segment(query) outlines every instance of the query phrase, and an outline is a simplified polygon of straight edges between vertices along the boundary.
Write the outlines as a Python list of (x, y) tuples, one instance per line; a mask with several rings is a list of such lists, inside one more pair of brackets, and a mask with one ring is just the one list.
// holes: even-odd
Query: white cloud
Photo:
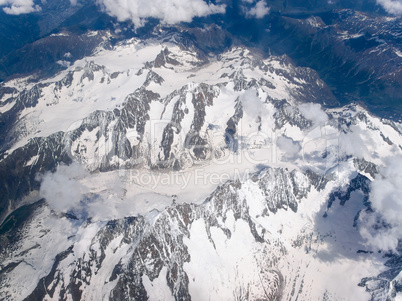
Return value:
[(341, 156), (351, 155), (358, 158), (363, 158), (370, 161), (379, 156), (380, 150), (376, 142), (373, 138), (373, 131), (364, 127), (360, 127), (359, 125), (351, 125), (346, 133), (342, 132), (339, 135), (339, 152)]
[(191, 22), (194, 17), (200, 17), (218, 13), (225, 13), (225, 5), (220, 5), (208, 4), (203, 0), (139, 0), (135, 1), (119, 0), (97, 0), (97, 3), (101, 5), (105, 12), (112, 16), (116, 17), (120, 21), (124, 21), (131, 20), (137, 28), (145, 24), (145, 19), (151, 17), (160, 19), (162, 23), (173, 24), (180, 22)]
[(301, 148), (300, 143), (296, 141), (295, 141), (291, 138), (284, 136), (279, 136), (277, 139), (276, 144), (278, 147), (283, 153), (282, 157), (285, 161), (290, 160), (294, 160), (300, 152)]
[(402, 238), (402, 201), (401, 197), (402, 193), (402, 155), (390, 157), (385, 160), (386, 166), (380, 169), (380, 173), (371, 184), (370, 200), (375, 213), (363, 213), (360, 218), (361, 227), (360, 232), (363, 238), (365, 238), (370, 246), (385, 250), (395, 250), (398, 244), (398, 239)]
[(321, 105), (320, 104), (312, 103), (304, 103), (300, 105), (299, 104), (298, 108), (301, 114), (307, 119), (312, 121), (313, 122), (313, 126), (316, 126), (325, 124), (328, 120), (328, 115), (321, 109)]
[(15, 15), (25, 14), (35, 12), (41, 11), (41, 7), (39, 5), (35, 5), (33, 0), (0, 0), (0, 7), (3, 7), (3, 10), (6, 14)]
[(248, 116), (252, 118), (256, 118), (259, 116), (268, 116), (269, 112), (265, 103), (259, 98), (257, 94), (257, 90), (252, 88), (247, 90), (240, 96), (240, 100), (244, 111)]
[(89, 175), (86, 170), (78, 163), (74, 163), (69, 166), (60, 165), (55, 173), (48, 172), (43, 176), (40, 191), (41, 197), (45, 198), (50, 207), (57, 212), (65, 212), (72, 211), (80, 207), (80, 203), (82, 196), (86, 189), (80, 182), (79, 180)]
[(402, 0), (377, 0), (377, 3), (381, 5), (388, 13), (396, 15), (402, 15)]
[[(250, 18), (255, 18), (260, 19), (264, 17), (269, 14), (270, 10), (270, 7), (268, 7), (266, 1), (264, 0), (260, 0), (252, 7), (247, 11), (246, 12), (246, 16)], [(253, 0), (242, 0), (245, 2), (249, 3), (253, 3)]]
[(48, 172), (40, 177), (41, 183), (40, 192), (40, 196), (45, 199), (49, 207), (57, 213), (72, 213), (82, 221), (90, 217), (93, 222), (109, 220), (129, 215), (135, 215), (139, 210), (125, 197), (126, 187), (118, 173), (107, 174), (106, 179), (100, 180), (99, 174), (91, 174), (81, 165), (76, 162), (68, 166), (64, 165), (60, 165), (54, 173)]
[(56, 61), (56, 63), (63, 67), (67, 68), (72, 64), (68, 61), (64, 60), (60, 60)]
[(339, 151), (341, 156), (351, 155), (358, 158), (369, 158), (371, 154), (367, 146), (369, 143), (367, 142), (372, 142), (367, 132), (363, 130), (357, 126), (353, 125), (349, 127), (350, 131), (345, 133), (341, 132), (339, 136)]

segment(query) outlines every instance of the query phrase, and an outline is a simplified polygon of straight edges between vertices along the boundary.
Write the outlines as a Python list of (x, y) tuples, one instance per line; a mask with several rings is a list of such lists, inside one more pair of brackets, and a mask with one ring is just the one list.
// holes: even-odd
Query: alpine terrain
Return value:
[(401, 1), (391, 1), (254, 1), (156, 1), (46, 1), (0, 1), (2, 21), (7, 34), (0, 37), (0, 169), (0, 300), (402, 300), (402, 133), (401, 112), (402, 36)]

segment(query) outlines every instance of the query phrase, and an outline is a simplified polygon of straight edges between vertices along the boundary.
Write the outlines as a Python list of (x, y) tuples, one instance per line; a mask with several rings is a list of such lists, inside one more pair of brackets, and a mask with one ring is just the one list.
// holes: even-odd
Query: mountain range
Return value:
[(401, 19), (373, 1), (329, 1), (218, 1), (206, 4), (212, 13), (193, 17), (189, 22), (170, 22), (171, 15), (125, 20), (106, 2), (81, 1), (73, 5), (68, 1), (47, 1), (36, 5), (30, 14), (10, 15), (11, 8), (4, 7), (0, 54), (0, 299), (5, 300), (400, 300), (402, 296), (401, 222), (399, 217), (402, 176), (401, 70), (402, 66)]

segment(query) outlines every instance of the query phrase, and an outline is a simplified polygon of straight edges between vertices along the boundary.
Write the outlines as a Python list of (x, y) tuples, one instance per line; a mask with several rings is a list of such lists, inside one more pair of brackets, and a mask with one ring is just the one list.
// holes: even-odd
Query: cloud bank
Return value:
[(7, 14), (12, 15), (17, 15), (24, 14), (41, 11), (41, 7), (39, 5), (35, 5), (33, 0), (0, 0), (0, 7), (3, 7), (3, 11)]
[(402, 238), (402, 217), (400, 213), (402, 212), (402, 201), (401, 197), (402, 193), (402, 155), (391, 157), (385, 161), (386, 166), (381, 169), (379, 174), (372, 183), (371, 187), (370, 200), (375, 213), (370, 213), (364, 212), (360, 217), (360, 222), (362, 226), (360, 230), (362, 237), (366, 239), (368, 244), (374, 247), (385, 250), (395, 250), (398, 244), (398, 239)]
[(208, 4), (203, 0), (150, 0), (139, 0), (135, 1), (119, 0), (97, 0), (97, 2), (103, 9), (106, 13), (116, 18), (120, 21), (126, 21), (131, 20), (137, 28), (144, 25), (146, 21), (145, 19), (150, 17), (160, 19), (162, 23), (169, 24), (174, 24), (180, 22), (191, 22), (194, 17), (201, 17), (213, 14), (221, 13), (225, 13), (225, 5), (220, 5)]
[(377, 3), (381, 5), (388, 13), (396, 15), (402, 15), (402, 0), (377, 0)]

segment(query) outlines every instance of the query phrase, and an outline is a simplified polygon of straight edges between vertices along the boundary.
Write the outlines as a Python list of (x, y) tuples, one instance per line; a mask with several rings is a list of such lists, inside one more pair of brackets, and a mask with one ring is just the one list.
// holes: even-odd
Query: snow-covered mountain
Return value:
[[(4, 168), (10, 168), (6, 163), (23, 159), (19, 167), (18, 184), (11, 187), (5, 182), (10, 180), (9, 175), (1, 184), (11, 197), (19, 197), (33, 188), (39, 187), (35, 183), (35, 173), (53, 168), (60, 162), (68, 163), (72, 160), (77, 160), (85, 164), (91, 171), (120, 169), (146, 165), (152, 168), (173, 168), (177, 169), (217, 157), (224, 153), (223, 148), (236, 148), (239, 143), (251, 143), (241, 139), (254, 132), (260, 132), (264, 134), (262, 143), (267, 144), (274, 131), (285, 123), (288, 115), (301, 115), (283, 109), (291, 104), (307, 101), (329, 103), (337, 102), (330, 91), (313, 70), (294, 67), (287, 57), (271, 57), (264, 59), (244, 48), (234, 48), (216, 57), (207, 57), (191, 44), (186, 48), (178, 35), (173, 35), (166, 41), (152, 39), (145, 42), (136, 40), (125, 41), (110, 50), (100, 49), (96, 55), (77, 62), (56, 77), (33, 84), (29, 83), (29, 78), (12, 80), (3, 84), (2, 116), (5, 126), (2, 137), (3, 147)], [(275, 107), (280, 108), (274, 117)]]
[[(86, 34), (100, 43), (94, 52), (81, 60), (70, 62), (68, 51), (60, 63), (67, 68), (53, 77), (34, 82), (31, 77), (9, 79), (0, 86), (1, 132), (0, 190), (4, 192), (0, 205), (0, 297), (5, 300), (347, 300), (393, 300), (402, 297), (400, 226), (398, 215), (402, 157), (402, 124), (376, 117), (359, 104), (340, 106), (331, 90), (314, 70), (295, 66), (288, 56), (267, 56), (255, 49), (239, 45), (212, 54), (196, 44), (184, 28), (158, 26), (147, 40), (135, 38), (113, 43), (113, 33), (105, 31)], [(203, 29), (216, 33), (216, 27)]]

